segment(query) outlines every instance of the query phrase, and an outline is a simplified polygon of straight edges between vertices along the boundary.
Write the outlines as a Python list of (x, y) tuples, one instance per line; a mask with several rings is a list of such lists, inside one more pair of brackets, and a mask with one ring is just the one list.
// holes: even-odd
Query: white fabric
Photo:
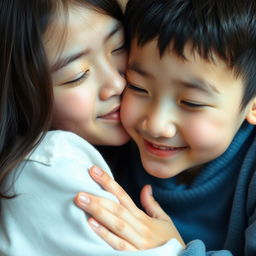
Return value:
[(174, 239), (160, 247), (145, 251), (129, 252), (123, 252), (114, 250), (100, 238), (97, 235), (88, 225), (87, 220), (87, 215), (75, 205), (73, 201), (77, 192), (82, 191), (91, 193), (117, 201), (113, 195), (105, 191), (97, 184), (92, 179), (88, 173), (88, 169), (93, 165), (97, 165), (102, 168), (110, 174), (111, 173), (107, 165), (97, 150), (83, 139), (72, 133), (61, 131), (52, 131), (47, 133), (44, 138), (33, 152), (26, 159), (19, 167), (18, 172), (11, 172), (5, 184), (8, 187), (14, 178), (16, 180), (11, 191), (18, 195), (15, 199), (1, 200), (0, 233), (0, 255), (17, 256), (95, 256), (103, 255), (108, 256), (145, 255), (149, 256), (166, 255), (178, 255), (181, 249), (181, 245)]

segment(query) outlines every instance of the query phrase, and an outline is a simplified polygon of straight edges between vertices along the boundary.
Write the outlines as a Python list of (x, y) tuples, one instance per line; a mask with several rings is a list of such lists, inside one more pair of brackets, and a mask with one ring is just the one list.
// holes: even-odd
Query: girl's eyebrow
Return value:
[(51, 68), (51, 72), (53, 73), (61, 69), (77, 59), (81, 58), (81, 57), (86, 55), (90, 53), (90, 50), (88, 49), (71, 55), (69, 56), (65, 56), (61, 58), (60, 58), (53, 64)]
[[(52, 73), (57, 71), (68, 65), (70, 63), (90, 53), (91, 51), (90, 49), (86, 49), (79, 52), (59, 58), (57, 60), (51, 67), (51, 69), (50, 69)], [(112, 28), (109, 33), (108, 32), (103, 41), (105, 43), (113, 36), (118, 32), (123, 29), (121, 23), (116, 23)]]
[(118, 32), (123, 29), (123, 27), (121, 23), (119, 22), (117, 23), (116, 23), (110, 31), (105, 37), (104, 39), (104, 43), (106, 42), (113, 36)]

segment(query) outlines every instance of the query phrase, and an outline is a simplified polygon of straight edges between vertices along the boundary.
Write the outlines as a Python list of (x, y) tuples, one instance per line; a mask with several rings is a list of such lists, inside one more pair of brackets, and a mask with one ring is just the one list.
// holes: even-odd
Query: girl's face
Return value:
[(111, 17), (100, 13), (88, 8), (72, 6), (69, 10), (68, 15), (56, 15), (56, 18), (46, 32), (45, 37), (45, 47), (47, 56), (51, 67), (52, 75), (54, 96), (53, 129), (59, 129), (71, 131), (77, 134), (93, 144), (100, 145), (120, 145), (128, 141), (128, 136), (121, 125), (119, 111), (120, 107), (121, 95), (125, 86), (125, 80), (123, 76), (126, 68), (126, 51), (124, 47), (125, 41), (123, 27), (118, 21)]

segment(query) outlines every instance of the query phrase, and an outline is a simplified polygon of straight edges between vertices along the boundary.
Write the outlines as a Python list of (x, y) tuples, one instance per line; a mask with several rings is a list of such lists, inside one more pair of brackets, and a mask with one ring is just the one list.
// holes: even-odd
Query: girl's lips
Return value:
[(171, 157), (181, 151), (187, 148), (188, 147), (176, 147), (166, 146), (155, 144), (152, 143), (145, 140), (144, 139), (144, 144), (147, 152), (148, 152), (152, 155), (162, 158), (166, 158)]
[(98, 118), (111, 121), (116, 121), (120, 122), (120, 106), (119, 106), (115, 108), (110, 112), (104, 115), (98, 117)]

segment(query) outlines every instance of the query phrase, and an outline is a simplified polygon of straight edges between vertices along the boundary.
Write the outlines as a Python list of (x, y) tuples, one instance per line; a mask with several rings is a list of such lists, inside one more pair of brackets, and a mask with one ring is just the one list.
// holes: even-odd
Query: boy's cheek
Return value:
[(228, 137), (224, 127), (220, 122), (213, 120), (199, 120), (196, 122), (191, 122), (189, 128), (188, 133), (186, 133), (186, 138), (185, 138), (190, 145), (195, 148), (199, 150), (210, 151), (214, 154), (214, 152), (218, 155), (222, 154), (226, 149), (230, 143), (232, 138), (229, 135)]
[(136, 124), (137, 117), (139, 113), (138, 105), (136, 101), (131, 97), (128, 97), (130, 96), (124, 94), (124, 96), (122, 100), (120, 113), (121, 115), (121, 121), (125, 129), (129, 130), (128, 131), (133, 128)]
[(134, 121), (134, 117), (131, 110), (128, 107), (127, 109), (128, 105), (124, 104), (122, 104), (121, 110), (120, 115), (121, 113), (121, 121), (124, 128), (128, 130), (132, 125), (133, 127)]

